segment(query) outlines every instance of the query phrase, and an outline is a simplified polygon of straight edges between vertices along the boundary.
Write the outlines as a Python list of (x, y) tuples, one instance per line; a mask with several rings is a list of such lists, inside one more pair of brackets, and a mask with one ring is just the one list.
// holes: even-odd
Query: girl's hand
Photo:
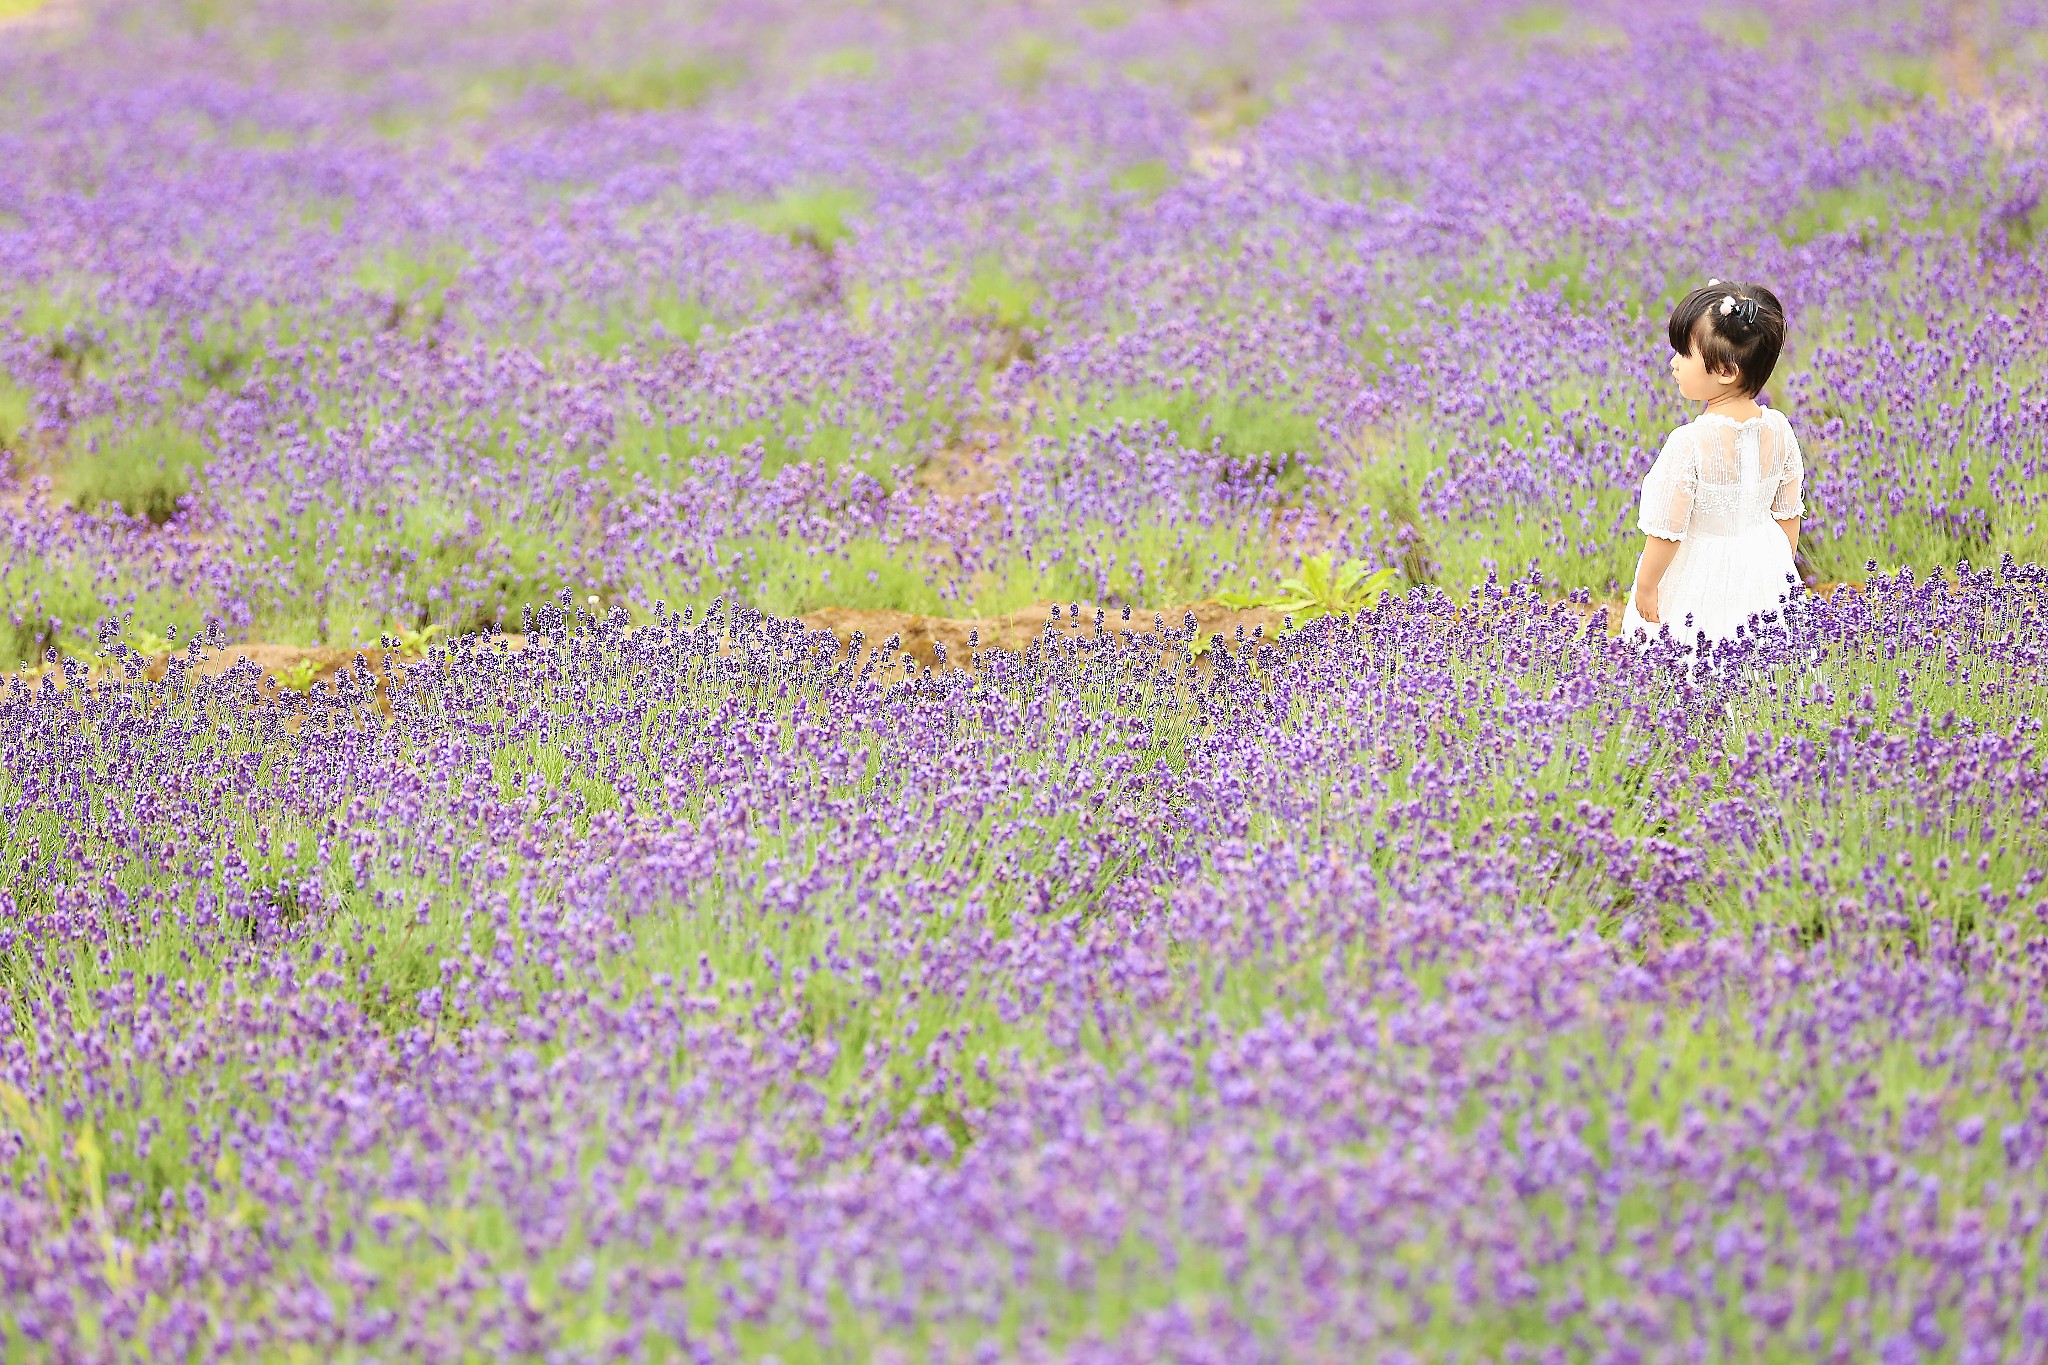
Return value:
[(1646, 537), (1644, 550), (1638, 562), (1634, 594), (1635, 609), (1645, 622), (1653, 625), (1661, 624), (1659, 592), (1661, 581), (1672, 564), (1680, 547), (1680, 542), (1655, 536)]
[(1659, 612), (1659, 591), (1657, 586), (1638, 584), (1635, 595), (1635, 605), (1638, 613), (1644, 621), (1650, 624), (1661, 624)]

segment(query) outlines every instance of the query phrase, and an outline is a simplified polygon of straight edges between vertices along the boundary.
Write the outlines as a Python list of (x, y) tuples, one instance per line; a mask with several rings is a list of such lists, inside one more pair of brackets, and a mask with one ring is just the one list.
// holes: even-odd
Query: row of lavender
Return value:
[(304, 701), (238, 672), (57, 680), (0, 693), (0, 963), (14, 1022), (0, 1042), (0, 1349), (10, 1359), (1384, 1360), (2039, 1360), (2048, 1350), (2048, 1092), (2038, 1063), (2048, 1048), (2047, 578), (2013, 566), (1795, 602), (1778, 637), (1691, 662), (1628, 644), (1525, 582), (1454, 599), (1426, 590), (1280, 640), (1217, 640), (1199, 668), (1173, 622), (1063, 615), (1031, 651), (937, 672), (741, 611), (628, 623), (548, 608), (523, 650), (477, 636), (385, 677), (361, 668)]
[(0, 597), (4, 660), (82, 651), (102, 615), (130, 613), (142, 632), (213, 616), (240, 638), (350, 644), (394, 627), (503, 625), (566, 585), (650, 617), (655, 600), (705, 602), (722, 590), (785, 614), (828, 603), (975, 614), (1053, 597), (1163, 605), (1242, 586), (1318, 547), (1382, 558), (1455, 588), (1537, 564), (1556, 582), (1605, 592), (1625, 578), (1629, 491), (1678, 410), (1661, 377), (1662, 301), (1708, 274), (1769, 279), (1793, 310), (1793, 356), (1774, 397), (1806, 432), (1813, 478), (1808, 576), (1860, 579), (1865, 567), (2042, 558), (2041, 54), (2028, 4), (1938, 14), (1849, 0), (1794, 9), (1407, 3), (1202, 4), (963, 10), (954, 4), (676, 7), (609, 0), (569, 19), (551, 5), (180, 2), (70, 6), (0, 51)]

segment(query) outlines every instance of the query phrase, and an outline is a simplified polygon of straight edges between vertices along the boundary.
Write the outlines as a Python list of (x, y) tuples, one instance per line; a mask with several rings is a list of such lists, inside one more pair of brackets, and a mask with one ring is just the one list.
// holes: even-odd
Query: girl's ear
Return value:
[(1731, 386), (1741, 383), (1741, 375), (1739, 369), (1732, 367), (1724, 369), (1715, 369), (1710, 372), (1715, 381), (1724, 386)]

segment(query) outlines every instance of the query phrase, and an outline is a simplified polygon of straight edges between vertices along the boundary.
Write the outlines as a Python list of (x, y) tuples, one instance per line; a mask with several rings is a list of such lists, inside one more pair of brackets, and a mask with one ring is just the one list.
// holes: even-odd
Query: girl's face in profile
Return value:
[(1706, 402), (1733, 394), (1740, 376), (1732, 371), (1725, 374), (1717, 374), (1709, 370), (1700, 352), (1698, 341), (1694, 338), (1686, 355), (1673, 354), (1670, 363), (1671, 372), (1683, 397), (1689, 401)]

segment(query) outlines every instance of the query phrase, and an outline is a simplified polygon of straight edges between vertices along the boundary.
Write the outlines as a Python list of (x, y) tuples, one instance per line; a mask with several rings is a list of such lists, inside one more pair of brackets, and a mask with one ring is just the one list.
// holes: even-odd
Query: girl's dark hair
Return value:
[(1784, 309), (1775, 295), (1766, 287), (1734, 281), (1717, 281), (1686, 294), (1673, 309), (1668, 326), (1669, 345), (1679, 355), (1689, 355), (1695, 346), (1710, 372), (1736, 371), (1745, 393), (1752, 397), (1760, 393), (1774, 370), (1784, 342), (1786, 327)]

